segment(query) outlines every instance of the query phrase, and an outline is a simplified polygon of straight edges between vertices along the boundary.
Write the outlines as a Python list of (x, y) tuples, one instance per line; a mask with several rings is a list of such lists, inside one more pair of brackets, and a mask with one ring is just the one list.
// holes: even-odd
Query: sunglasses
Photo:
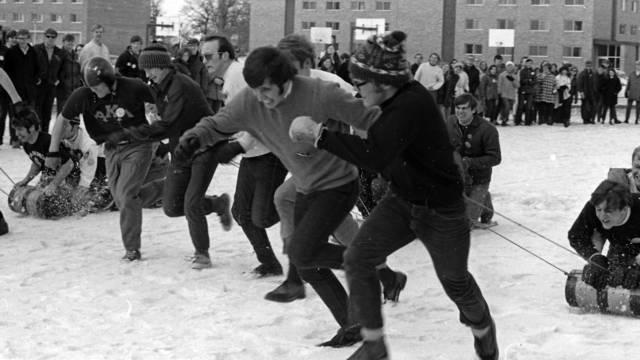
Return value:
[(352, 85), (355, 87), (358, 92), (359, 92), (361, 87), (368, 83), (370, 81), (366, 81), (358, 82), (360, 83), (354, 81)]
[(54, 39), (58, 36), (53, 35), (45, 35), (46, 38)]

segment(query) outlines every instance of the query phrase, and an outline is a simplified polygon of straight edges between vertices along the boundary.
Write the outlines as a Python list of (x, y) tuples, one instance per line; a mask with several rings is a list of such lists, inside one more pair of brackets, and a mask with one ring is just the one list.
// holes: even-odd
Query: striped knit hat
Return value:
[(395, 31), (381, 35), (374, 35), (368, 39), (366, 43), (358, 48), (350, 60), (349, 68), (352, 78), (367, 80), (373, 80), (380, 84), (387, 84), (396, 86), (400, 86), (409, 81), (412, 77), (409, 64), (406, 58), (406, 53), (404, 47), (405, 33), (401, 31)]
[(138, 61), (139, 67), (144, 70), (144, 69), (159, 68), (166, 68), (171, 67), (171, 58), (167, 49), (163, 45), (159, 44), (153, 44), (145, 48), (144, 48), (139, 56)]

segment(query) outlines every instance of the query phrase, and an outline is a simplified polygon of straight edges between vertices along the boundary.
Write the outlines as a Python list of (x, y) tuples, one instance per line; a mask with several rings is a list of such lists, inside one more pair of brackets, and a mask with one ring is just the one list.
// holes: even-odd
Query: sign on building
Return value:
[(514, 47), (515, 29), (489, 29), (489, 47)]
[(158, 16), (156, 23), (161, 26), (156, 26), (156, 36), (169, 37), (180, 37), (180, 31), (181, 25), (179, 16)]
[(310, 27), (310, 39), (312, 43), (330, 44), (333, 42), (332, 35), (332, 28), (328, 27)]
[(384, 33), (386, 25), (386, 22), (384, 18), (357, 18), (356, 23), (354, 36), (355, 40), (367, 40), (371, 35), (375, 35)]

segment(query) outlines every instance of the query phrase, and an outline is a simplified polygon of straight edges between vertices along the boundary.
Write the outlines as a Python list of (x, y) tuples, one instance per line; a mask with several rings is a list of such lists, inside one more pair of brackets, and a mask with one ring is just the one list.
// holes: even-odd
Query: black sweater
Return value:
[(411, 203), (437, 208), (462, 199), (462, 179), (454, 162), (452, 146), (449, 141), (446, 126), (441, 113), (427, 90), (418, 81), (412, 81), (398, 90), (395, 95), (381, 104), (382, 114), (368, 130), (367, 140), (356, 136), (325, 130), (316, 145), (358, 166), (382, 173), (390, 181), (392, 191)]

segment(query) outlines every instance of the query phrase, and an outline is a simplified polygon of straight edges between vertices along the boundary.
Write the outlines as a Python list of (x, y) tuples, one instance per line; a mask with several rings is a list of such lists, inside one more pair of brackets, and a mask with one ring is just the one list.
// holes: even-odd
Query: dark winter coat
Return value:
[(493, 75), (486, 73), (481, 76), (480, 84), (478, 90), (478, 95), (480, 99), (484, 101), (489, 100), (494, 100), (499, 98), (498, 93), (498, 79), (497, 75)]
[(480, 71), (473, 65), (469, 66), (464, 64), (463, 69), (467, 74), (469, 80), (468, 84), (469, 88), (469, 92), (475, 96), (476, 94), (476, 90), (477, 90), (480, 83)]
[(640, 100), (640, 75), (636, 75), (636, 73), (634, 70), (628, 77), (627, 87), (625, 96), (630, 99), (636, 101)]
[(585, 69), (578, 74), (577, 87), (577, 91), (583, 93), (586, 99), (596, 99), (598, 89), (597, 84), (597, 73), (594, 71)]
[(40, 43), (33, 47), (37, 57), (39, 71), (38, 76), (43, 85), (45, 84), (52, 85), (57, 85), (56, 83), (61, 80), (61, 70), (64, 59), (66, 56), (66, 52), (56, 46), (54, 46), (51, 58), (49, 59), (44, 43)]
[(603, 104), (607, 106), (616, 105), (618, 97), (618, 93), (621, 89), (621, 83), (617, 75), (612, 78), (607, 76), (599, 85), (600, 93), (602, 94), (602, 98)]
[(9, 49), (6, 54), (5, 61), (5, 70), (10, 77), (19, 95), (25, 103), (35, 103), (37, 92), (37, 84), (39, 77), (38, 60), (35, 52), (32, 46), (28, 45), (28, 50), (25, 55), (17, 44)]
[(132, 53), (129, 46), (118, 58), (115, 65), (116, 69), (122, 76), (134, 78), (138, 78), (145, 79), (144, 71), (139, 68), (138, 61), (138, 55)]
[(207, 71), (206, 67), (202, 61), (199, 53), (195, 55), (190, 57), (188, 63), (188, 67), (191, 74), (191, 78), (199, 85), (203, 92), (203, 94), (207, 94), (209, 80)]
[(537, 82), (537, 74), (535, 69), (523, 67), (520, 71), (519, 74), (520, 85), (519, 90), (519, 94), (536, 94), (537, 86), (536, 88)]
[(76, 89), (82, 86), (83, 78), (82, 74), (80, 70), (80, 65), (77, 59), (77, 55), (75, 51), (67, 52), (63, 49), (66, 53), (61, 66), (61, 72), (60, 74), (61, 84), (59, 84), (58, 88), (69, 94), (73, 92)]
[(501, 161), (501, 152), (498, 132), (494, 125), (478, 115), (474, 114), (473, 121), (467, 126), (463, 126), (459, 124), (456, 116), (452, 115), (448, 117), (447, 124), (450, 140), (456, 151), (460, 154), (462, 168), (467, 184), (465, 185), (477, 185), (491, 183), (492, 167), (497, 166)]
[(438, 103), (446, 107), (453, 107), (453, 101), (455, 97), (455, 88), (457, 83), (459, 79), (459, 75), (455, 74), (454, 70), (450, 70), (445, 77), (445, 81), (442, 87), (438, 91)]
[(579, 255), (586, 259), (600, 251), (595, 248), (592, 238), (596, 232), (601, 236), (603, 240), (608, 240), (610, 244), (607, 256), (611, 262), (610, 265), (629, 265), (640, 252), (640, 243), (632, 239), (640, 239), (640, 199), (637, 197), (633, 197), (630, 217), (625, 224), (608, 229), (605, 229), (596, 215), (594, 206), (589, 202), (587, 202), (568, 233), (569, 242)]

